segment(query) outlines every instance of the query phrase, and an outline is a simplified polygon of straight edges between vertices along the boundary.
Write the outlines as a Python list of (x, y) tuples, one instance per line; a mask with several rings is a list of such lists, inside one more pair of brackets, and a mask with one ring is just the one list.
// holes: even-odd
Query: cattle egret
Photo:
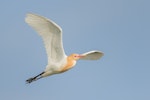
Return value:
[(42, 38), (43, 39), (46, 50), (46, 51), (48, 58), (48, 63), (44, 71), (38, 75), (34, 77), (30, 78), (25, 81), (28, 83), (30, 83), (44, 77), (50, 76), (50, 75), (62, 73), (69, 70), (70, 69), (75, 65), (77, 60), (81, 59), (86, 60), (96, 60), (102, 57), (103, 55), (104, 54), (100, 51), (98, 51), (96, 50), (81, 54), (72, 54), (68, 56), (66, 56), (66, 55), (63, 48), (62, 37), (62, 31), (61, 27), (60, 27), (54, 22), (53, 21), (41, 16), (34, 14), (27, 14), (26, 18), (25, 19), (26, 23), (28, 23), (34, 30), (38, 32), (38, 33)]

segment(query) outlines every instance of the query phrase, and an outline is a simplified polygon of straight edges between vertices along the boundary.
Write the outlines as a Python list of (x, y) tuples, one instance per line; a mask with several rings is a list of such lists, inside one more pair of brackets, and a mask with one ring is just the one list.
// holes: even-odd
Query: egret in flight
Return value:
[(48, 63), (44, 71), (38, 75), (34, 77), (32, 77), (26, 80), (27, 83), (30, 83), (39, 79), (42, 78), (55, 74), (63, 73), (63, 72), (67, 71), (72, 68), (76, 63), (76, 61), (80, 59), (85, 60), (97, 60), (103, 56), (103, 54), (101, 51), (95, 50), (87, 52), (88, 53), (78, 54), (74, 53), (68, 56), (65, 53), (64, 48), (63, 50), (62, 35), (62, 30), (60, 26), (59, 26), (54, 22), (53, 21), (46, 18), (45, 17), (34, 14), (27, 14), (26, 18), (25, 19), (26, 23), (27, 23), (41, 36), (44, 42), (45, 47), (48, 58)]

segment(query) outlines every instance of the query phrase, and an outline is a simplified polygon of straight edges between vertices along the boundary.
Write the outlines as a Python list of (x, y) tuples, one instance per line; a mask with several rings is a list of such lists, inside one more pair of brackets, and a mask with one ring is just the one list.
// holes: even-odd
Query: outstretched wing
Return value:
[(97, 60), (101, 58), (104, 54), (100, 51), (91, 51), (83, 54), (80, 54), (83, 56), (79, 59), (84, 60)]
[(62, 30), (57, 24), (50, 20), (44, 17), (34, 14), (27, 14), (27, 18), (26, 16), (25, 21), (34, 29), (35, 29), (42, 38), (44, 42), (46, 50), (48, 57), (48, 65), (51, 62), (58, 62), (60, 61), (66, 56), (63, 48), (62, 37)]

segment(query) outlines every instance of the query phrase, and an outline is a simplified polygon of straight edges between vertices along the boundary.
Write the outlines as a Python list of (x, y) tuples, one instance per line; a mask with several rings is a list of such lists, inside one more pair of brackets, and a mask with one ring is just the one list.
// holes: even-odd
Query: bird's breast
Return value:
[(74, 60), (67, 60), (67, 63), (62, 67), (61, 72), (64, 72), (72, 68), (76, 63), (76, 61)]

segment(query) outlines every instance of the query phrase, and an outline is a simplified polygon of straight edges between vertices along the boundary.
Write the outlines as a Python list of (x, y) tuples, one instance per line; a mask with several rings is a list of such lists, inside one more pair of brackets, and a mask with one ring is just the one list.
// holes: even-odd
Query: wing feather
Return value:
[(97, 60), (101, 58), (104, 54), (100, 51), (94, 50), (96, 51), (90, 51), (83, 54), (80, 54), (84, 56), (79, 59), (83, 60)]
[(27, 17), (25, 19), (26, 23), (27, 23), (34, 29), (35, 29), (42, 38), (43, 39), (46, 50), (48, 57), (48, 63), (53, 62), (58, 62), (60, 61), (66, 56), (63, 48), (62, 37), (62, 30), (57, 24), (50, 20), (44, 17), (34, 14), (27, 14)]

